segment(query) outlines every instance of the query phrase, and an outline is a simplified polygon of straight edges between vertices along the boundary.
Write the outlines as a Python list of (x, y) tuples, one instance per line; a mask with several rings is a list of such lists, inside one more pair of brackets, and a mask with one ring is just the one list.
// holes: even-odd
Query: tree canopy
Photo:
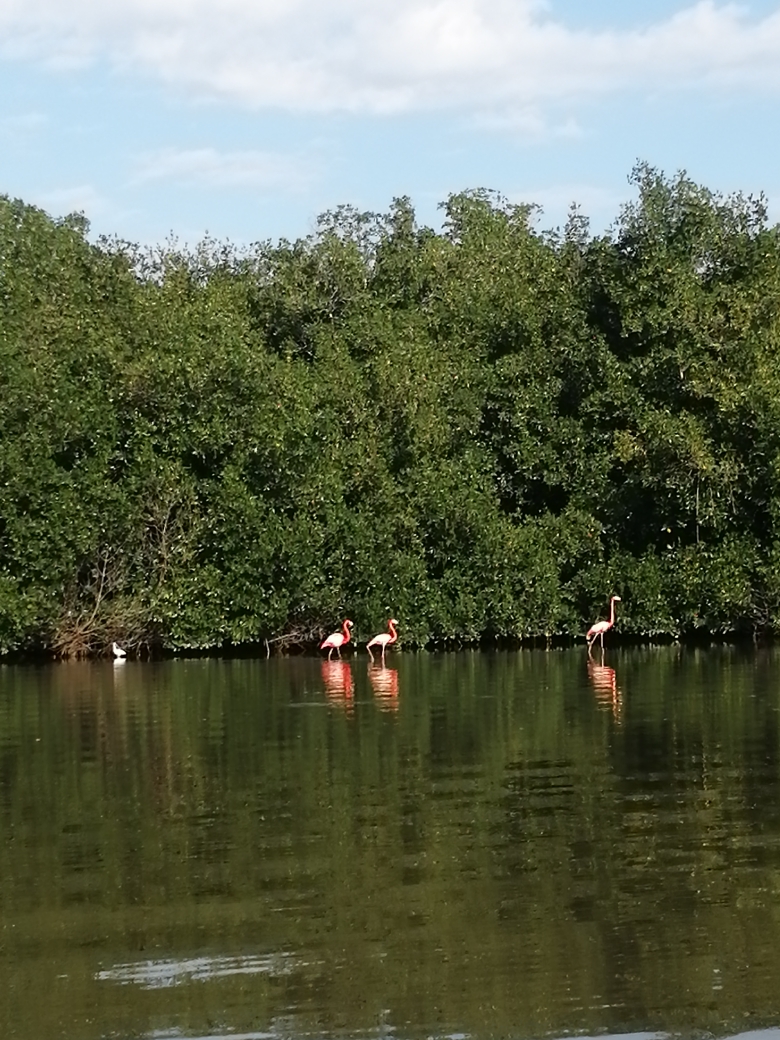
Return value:
[(54, 220), (37, 208), (0, 196), (0, 651), (42, 649), (64, 656), (98, 651), (114, 638), (140, 645), (204, 649), (318, 632), (348, 615), (366, 636), (393, 615), (408, 641), (574, 636), (619, 592), (621, 631), (646, 637), (780, 628), (780, 239), (761, 198), (717, 195), (681, 174), (672, 178), (642, 164), (632, 174), (637, 196), (605, 235), (593, 236), (577, 210), (560, 233), (536, 231), (534, 210), (481, 190), (452, 195), (444, 204), (441, 231), (419, 226), (409, 199), (395, 199), (387, 214), (366, 214), (344, 206), (321, 217), (311, 237), (238, 249), (218, 242), (148, 249), (115, 240), (92, 241), (82, 216)]

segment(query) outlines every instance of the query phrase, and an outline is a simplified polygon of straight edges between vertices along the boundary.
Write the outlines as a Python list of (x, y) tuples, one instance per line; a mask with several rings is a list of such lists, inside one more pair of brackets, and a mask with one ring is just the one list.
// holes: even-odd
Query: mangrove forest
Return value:
[(576, 207), (563, 230), (541, 231), (537, 210), (483, 189), (452, 195), (442, 205), (441, 230), (419, 225), (409, 198), (395, 199), (383, 215), (346, 206), (323, 214), (309, 237), (239, 247), (210, 239), (186, 249), (174, 241), (152, 248), (91, 236), (83, 215), (55, 219), (22, 201), (0, 196), (0, 652), (40, 652), (65, 657), (103, 652), (113, 639), (139, 652), (309, 645), (349, 617), (362, 641), (396, 617), (402, 644), (577, 638), (620, 595), (616, 633), (641, 639), (776, 632), (780, 626), (780, 241), (763, 197), (727, 196), (640, 163), (631, 174), (635, 197), (598, 236)]

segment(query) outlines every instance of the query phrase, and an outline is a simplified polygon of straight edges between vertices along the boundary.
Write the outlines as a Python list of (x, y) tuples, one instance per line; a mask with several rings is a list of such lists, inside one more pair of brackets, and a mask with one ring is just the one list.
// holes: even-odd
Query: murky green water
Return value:
[(726, 1035), (780, 1025), (780, 652), (670, 649), (606, 653), (607, 666), (588, 665), (585, 651), (393, 656), (387, 669), (370, 671), (364, 658), (329, 665), (314, 659), (62, 665), (42, 668), (0, 667), (0, 1033), (3, 1038), (192, 1037), (531, 1037), (638, 1032)]

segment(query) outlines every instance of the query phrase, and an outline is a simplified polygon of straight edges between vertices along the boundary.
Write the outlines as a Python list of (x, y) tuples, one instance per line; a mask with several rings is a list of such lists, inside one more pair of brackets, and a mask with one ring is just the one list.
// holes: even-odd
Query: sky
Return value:
[(595, 234), (607, 229), (634, 194), (628, 175), (639, 160), (671, 176), (681, 170), (716, 193), (766, 194), (771, 221), (780, 223), (780, 0), (676, 2), (672, 0), (65, 0), (0, 0), (0, 193), (41, 207), (56, 217), (83, 211), (94, 237), (105, 234), (149, 246), (174, 238), (192, 246), (206, 235), (237, 244), (304, 237), (315, 229), (317, 216), (344, 203), (365, 211), (386, 212), (395, 197), (410, 196), (420, 224), (440, 227), (442, 204), (451, 193), (483, 187), (540, 207), (539, 230), (562, 226), (573, 203), (589, 218)]

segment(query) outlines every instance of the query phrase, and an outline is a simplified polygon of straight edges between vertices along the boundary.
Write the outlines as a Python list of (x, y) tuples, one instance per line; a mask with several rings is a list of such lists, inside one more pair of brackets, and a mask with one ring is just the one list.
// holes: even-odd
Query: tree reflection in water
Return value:
[(0, 1037), (143, 1036), (375, 1038), (393, 1032), (410, 1040), (449, 1036), (534, 1038), (544, 1036), (720, 1037), (777, 1024), (780, 935), (777, 904), (780, 839), (780, 647), (632, 648), (587, 656), (578, 650), (402, 655), (388, 668), (371, 668), (366, 658), (327, 662), (303, 655), (265, 659), (187, 659), (116, 666), (109, 659), (52, 667), (0, 666), (0, 691)]

